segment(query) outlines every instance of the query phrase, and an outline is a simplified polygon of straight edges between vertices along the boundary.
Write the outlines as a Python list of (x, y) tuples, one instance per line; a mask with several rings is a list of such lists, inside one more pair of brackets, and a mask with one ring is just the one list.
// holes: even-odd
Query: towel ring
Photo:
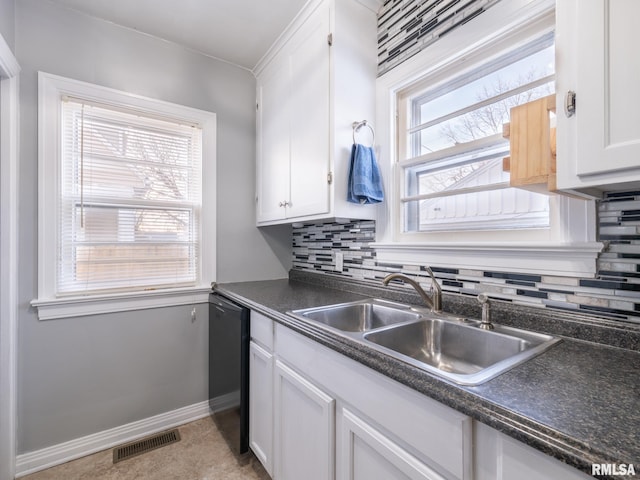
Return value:
[(375, 144), (375, 132), (373, 128), (368, 122), (367, 120), (364, 120), (359, 122), (357, 121), (352, 123), (353, 133), (353, 142), (355, 145), (356, 141), (356, 133), (364, 126), (368, 127), (371, 132), (372, 136), (371, 146), (372, 148)]

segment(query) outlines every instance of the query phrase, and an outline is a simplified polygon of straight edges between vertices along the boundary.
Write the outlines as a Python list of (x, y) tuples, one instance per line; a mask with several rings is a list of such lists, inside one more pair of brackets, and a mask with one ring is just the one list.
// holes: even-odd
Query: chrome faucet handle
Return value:
[(495, 328), (491, 322), (490, 313), (490, 304), (488, 295), (485, 293), (481, 293), (477, 296), (477, 300), (481, 303), (482, 307), (482, 319), (479, 328), (487, 330), (492, 330)]
[(424, 268), (431, 278), (431, 283), (430, 288), (431, 296), (433, 307), (434, 312), (442, 312), (442, 290), (433, 272), (429, 266), (425, 266)]

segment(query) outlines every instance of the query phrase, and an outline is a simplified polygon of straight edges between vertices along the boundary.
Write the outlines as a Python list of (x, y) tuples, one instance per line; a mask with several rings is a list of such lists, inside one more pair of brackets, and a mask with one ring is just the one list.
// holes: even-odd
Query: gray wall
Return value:
[(46, 321), (39, 321), (29, 303), (37, 294), (37, 70), (215, 112), (218, 120), (218, 236), (216, 243), (219, 281), (247, 280), (285, 277), (290, 265), (290, 228), (279, 228), (261, 231), (255, 228), (254, 198), (255, 118), (254, 108), (255, 80), (248, 71), (184, 49), (176, 45), (61, 8), (43, 0), (20, 0), (16, 5), (15, 49), (21, 68), (21, 122), (19, 239), (20, 245), (18, 379), (18, 453), (28, 452), (206, 400), (207, 396), (207, 305), (199, 305), (195, 323), (190, 320), (191, 306)]
[(0, 33), (11, 49), (15, 52), (14, 23), (15, 0), (0, 0)]

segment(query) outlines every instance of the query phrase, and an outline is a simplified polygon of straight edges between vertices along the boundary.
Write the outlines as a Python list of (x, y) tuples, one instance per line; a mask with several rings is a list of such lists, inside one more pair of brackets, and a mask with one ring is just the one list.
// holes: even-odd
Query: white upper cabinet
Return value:
[[(640, 41), (640, 32), (637, 21), (640, 16), (640, 3), (636, 0), (564, 0), (556, 3), (557, 21), (556, 51), (557, 61), (557, 109), (558, 115), (557, 160), (557, 184), (559, 188), (597, 195), (602, 191), (640, 187), (640, 58), (635, 50)], [(575, 114), (569, 117), (565, 112), (565, 96), (570, 90), (576, 93)]]
[(328, 38), (330, 27), (328, 6), (322, 5), (305, 23), (292, 38), (289, 59), (290, 78), (291, 82), (288, 92), (290, 112), (290, 200), (287, 210), (287, 217), (299, 217), (329, 212), (329, 201), (328, 176), (330, 167), (329, 156), (329, 83), (330, 47)]
[[(257, 215), (258, 221), (265, 221), (280, 218), (283, 214), (284, 202), (289, 200), (289, 132), (288, 99), (289, 73), (285, 59), (280, 59), (265, 69), (258, 85), (258, 115), (259, 123), (257, 142), (257, 170), (258, 174), (257, 193)], [(263, 172), (268, 172), (269, 181), (259, 181), (266, 176)]]
[(354, 0), (318, 0), (309, 3), (275, 44), (256, 68), (257, 82), (257, 224), (262, 225), (334, 218), (338, 217), (368, 219), (375, 218), (376, 207), (347, 204), (347, 180), (352, 140), (352, 122), (373, 118), (375, 111), (376, 46), (376, 13)]

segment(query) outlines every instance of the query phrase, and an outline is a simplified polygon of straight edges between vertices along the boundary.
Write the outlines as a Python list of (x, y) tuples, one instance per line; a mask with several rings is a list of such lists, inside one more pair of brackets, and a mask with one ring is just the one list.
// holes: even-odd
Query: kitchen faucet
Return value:
[(403, 274), (397, 273), (393, 273), (386, 276), (383, 280), (383, 285), (387, 286), (392, 279), (399, 279), (411, 285), (421, 297), (427, 306), (431, 308), (432, 312), (440, 312), (442, 309), (442, 291), (432, 271), (429, 267), (425, 267), (425, 269), (431, 278), (431, 289), (432, 293), (431, 297), (426, 293), (418, 283)]

